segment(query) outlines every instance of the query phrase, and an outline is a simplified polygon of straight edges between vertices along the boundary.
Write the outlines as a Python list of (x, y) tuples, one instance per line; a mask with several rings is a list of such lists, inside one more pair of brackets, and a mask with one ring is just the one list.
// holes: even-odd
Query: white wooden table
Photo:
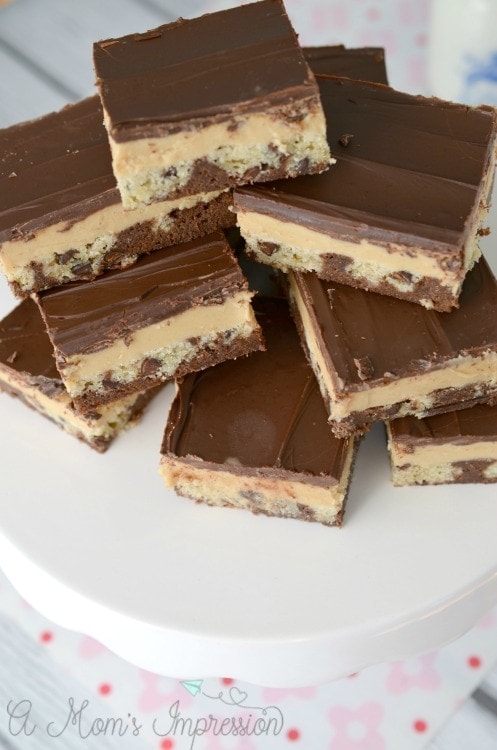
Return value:
[[(98, 39), (144, 30), (174, 19), (181, 15), (194, 16), (213, 4), (195, 0), (181, 3), (170, 0), (86, 0), (82, 3), (75, 0), (15, 0), (10, 4), (0, 7), (0, 128), (19, 121), (39, 116), (95, 92), (91, 53), (92, 42)], [(77, 686), (24, 634), (15, 629), (0, 612), (0, 704), (3, 708), (8, 700), (8, 685), (13, 675), (27, 695), (36, 694), (47, 707), (47, 715), (56, 716), (70, 695), (77, 693)], [(497, 750), (497, 668), (463, 706), (440, 735), (430, 746), (429, 750)], [(39, 736), (36, 743), (24, 735), (17, 737), (0, 733), (0, 749), (9, 750), (42, 748)], [(121, 738), (98, 738), (85, 744), (89, 747), (126, 749), (127, 743)], [(234, 3), (220, 1), (216, 7), (226, 7)], [(70, 740), (66, 738), (64, 747), (70, 747)]]

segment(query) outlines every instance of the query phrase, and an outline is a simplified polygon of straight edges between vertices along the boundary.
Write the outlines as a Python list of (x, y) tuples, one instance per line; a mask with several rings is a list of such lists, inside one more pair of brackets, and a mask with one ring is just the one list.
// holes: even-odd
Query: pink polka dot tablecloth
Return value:
[[(343, 44), (349, 47), (378, 46), (385, 48), (387, 67), (390, 84), (396, 88), (412, 93), (429, 94), (426, 76), (426, 49), (428, 29), (429, 0), (358, 0), (321, 2), (293, 0), (285, 0), (285, 6), (302, 45), (318, 45)], [(232, 7), (235, 3), (231, 0), (213, 0), (204, 2), (196, 2), (191, 15)]]
[[(122, 660), (93, 639), (58, 627), (45, 619), (24, 602), (4, 577), (0, 577), (0, 611), (35, 642), (39, 651), (63, 669), (79, 686), (80, 699), (73, 699), (73, 719), (63, 728), (67, 748), (88, 747), (88, 733), (102, 731), (113, 747), (164, 750), (276, 750), (304, 748), (310, 750), (421, 750), (478, 685), (497, 660), (497, 608), (489, 613), (477, 626), (457, 641), (437, 651), (404, 661), (382, 664), (329, 684), (293, 689), (274, 689), (240, 682), (228, 676), (180, 681), (144, 671)], [(20, 676), (13, 669), (4, 688), (13, 707), (36, 703), (36, 695), (28, 695), (20, 686)], [(10, 732), (14, 732), (20, 723), (10, 719)], [(0, 733), (6, 719), (0, 712)], [(47, 747), (62, 747), (54, 740)], [(78, 722), (84, 710), (84, 723)]]
[[(48, 687), (32, 681), (32, 692), (27, 691), (22, 654), (15, 654), (0, 693), (8, 697), (0, 708), (0, 747), (23, 748), (129, 748), (155, 750), (261, 750), (303, 749), (308, 750), (422, 750), (497, 662), (497, 607), (461, 639), (435, 652), (399, 662), (381, 664), (332, 683), (296, 689), (274, 689), (240, 682), (227, 675), (202, 679), (200, 675), (181, 681), (144, 671), (120, 659), (90, 637), (65, 630), (46, 620), (21, 599), (7, 580), (0, 573), (0, 612), (14, 632), (21, 631), (34, 646), (33, 659), (53, 664), (74, 688), (62, 697), (61, 719), (68, 718), (67, 726), (48, 735), (48, 714), (38, 716), (38, 733), (28, 734), (33, 725), (27, 709), (37, 707), (38, 691), (48, 693)], [(321, 2), (284, 1), (303, 45), (344, 44), (350, 47), (384, 46), (390, 82), (394, 87), (414, 93), (429, 93), (426, 77), (426, 52), (429, 0), (348, 0)], [(234, 0), (192, 0), (188, 4), (164, 0), (164, 7), (174, 15), (190, 16), (234, 5)], [(9, 719), (8, 704), (14, 714)]]

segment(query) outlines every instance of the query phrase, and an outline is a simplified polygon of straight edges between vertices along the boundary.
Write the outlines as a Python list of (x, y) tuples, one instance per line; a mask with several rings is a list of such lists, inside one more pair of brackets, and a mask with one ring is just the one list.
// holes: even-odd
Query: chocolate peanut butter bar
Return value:
[(388, 422), (387, 427), (393, 484), (397, 486), (456, 483), (486, 483), (497, 482), (497, 406), (483, 404), (464, 409), (421, 419), (413, 417), (405, 417)]
[(15, 125), (0, 131), (0, 265), (15, 294), (19, 297), (73, 280), (92, 279), (106, 270), (131, 265), (140, 254), (206, 234), (235, 222), (228, 208), (232, 198), (227, 193), (214, 190), (141, 208), (132, 213), (124, 211), (113, 173), (109, 146), (99, 97), (95, 96), (35, 120)]
[(167, 380), (261, 348), (260, 330), (255, 320), (250, 302), (252, 295), (229, 246), (221, 232), (142, 256), (134, 266), (117, 271), (111, 271), (93, 281), (70, 284), (39, 293), (36, 297), (55, 351), (56, 363), (62, 379), (77, 408), (84, 412)]
[(257, 259), (284, 270), (314, 271), (321, 277), (414, 302), (441, 312), (456, 308), (464, 276), (481, 254), (476, 240), (486, 215), (494, 171), (497, 136), (497, 112), (489, 106), (472, 107), (402, 93), (381, 84), (317, 75), (328, 124), (328, 140), (338, 163), (327, 173), (261, 185), (236, 188), (234, 202), (238, 223), (249, 250)]
[(307, 363), (285, 301), (258, 297), (253, 304), (267, 344), (267, 351), (255, 353), (243, 361), (228, 362), (184, 378), (177, 383), (177, 394), (172, 405), (162, 445), (160, 471), (167, 485), (186, 497), (213, 505), (248, 509), (255, 513), (320, 522), (329, 525), (341, 525), (356, 441), (334, 438), (327, 422), (327, 415), (314, 374)]
[(94, 410), (85, 416), (76, 411), (57, 371), (53, 355), (53, 348), (35, 302), (29, 298), (22, 302), (0, 322), (0, 390), (17, 397), (33, 409), (54, 422), (68, 433), (78, 438), (100, 452), (104, 452), (116, 436), (131, 425), (135, 423), (157, 389), (150, 389), (143, 393), (133, 394), (111, 404)]
[(306, 62), (281, 0), (262, 0), (186, 21), (182, 19), (147, 32), (98, 42), (94, 45), (94, 61), (112, 153), (114, 171), (125, 208), (131, 208), (156, 201), (227, 188), (233, 185), (323, 171), (331, 164), (325, 122), (316, 81)]
[(331, 424), (336, 435), (345, 436), (357, 430), (366, 430), (373, 422), (412, 414), (421, 417), (486, 401), (497, 395), (497, 282), (483, 256), (466, 277), (460, 300), (460, 307), (449, 314), (440, 313), (394, 298), (319, 279), (315, 274), (289, 273), (289, 283), (292, 306), (304, 346), (317, 377), (328, 408)]
[(377, 47), (348, 48), (343, 45), (331, 45), (333, 46), (303, 47), (304, 56), (314, 74), (324, 74), (380, 83), (388, 84), (384, 49)]

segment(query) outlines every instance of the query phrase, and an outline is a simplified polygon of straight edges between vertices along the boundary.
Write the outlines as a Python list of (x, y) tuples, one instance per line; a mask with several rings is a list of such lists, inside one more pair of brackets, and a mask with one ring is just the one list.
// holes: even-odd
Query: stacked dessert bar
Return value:
[[(38, 325), (40, 313), (55, 356), (57, 387), (81, 422), (112, 410), (114, 404), (143, 403), (143, 396), (164, 382), (264, 348), (260, 328), (251, 305), (252, 294), (222, 229), (234, 224), (232, 185), (323, 171), (331, 161), (319, 91), (281, 2), (268, 0), (185, 23), (183, 19), (148, 33), (95, 43), (94, 55), (100, 94), (54, 113), (1, 131), (3, 197), (0, 216), (0, 262), (14, 293), (24, 301), (31, 294), (38, 308), (23, 303), (5, 322), (3, 386), (32, 405), (40, 403), (27, 388), (45, 388), (43, 367), (31, 372), (15, 331)], [(58, 406), (45, 400), (42, 412), (67, 427), (70, 421), (57, 419)], [(123, 424), (112, 416), (109, 427)], [(250, 74), (240, 77), (235, 74), (248, 68)]]
[[(1, 131), (3, 196), (0, 214), (0, 263), (14, 293), (24, 301), (0, 325), (0, 385), (101, 450), (165, 380), (175, 379), (177, 388), (162, 443), (160, 469), (167, 485), (198, 501), (335, 525), (341, 523), (359, 436), (376, 421), (387, 420), (396, 482), (497, 480), (497, 408), (486, 405), (497, 398), (497, 283), (479, 250), (495, 166), (497, 116), (491, 107), (474, 108), (400, 93), (388, 87), (382, 50), (300, 49), (281, 0), (261, 1), (94, 45), (94, 58), (99, 94), (54, 114)], [(287, 295), (253, 295), (263, 287), (248, 283), (225, 229), (236, 225), (257, 268), (274, 269)], [(486, 417), (441, 420), (446, 470), (418, 471), (413, 464), (428, 465), (427, 453), (439, 450), (432, 414), (476, 414), (475, 408)]]

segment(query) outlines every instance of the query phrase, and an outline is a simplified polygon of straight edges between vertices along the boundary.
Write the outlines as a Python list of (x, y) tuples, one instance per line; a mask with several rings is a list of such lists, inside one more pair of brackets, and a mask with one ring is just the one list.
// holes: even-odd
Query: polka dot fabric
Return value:
[[(476, 627), (459, 640), (435, 652), (411, 659), (378, 665), (329, 684), (291, 689), (267, 688), (245, 683), (228, 676), (192, 681), (189, 690), (179, 681), (147, 672), (120, 659), (92, 638), (62, 629), (45, 619), (25, 603), (0, 573), (0, 607), (2, 612), (16, 622), (56, 664), (83, 686), (91, 710), (93, 701), (98, 704), (101, 715), (103, 705), (109, 716), (134, 716), (140, 726), (140, 739), (150, 750), (182, 750), (190, 747), (191, 738), (180, 732), (180, 719), (191, 720), (190, 727), (197, 727), (198, 732), (194, 739), (195, 750), (316, 750), (422, 750), (497, 662), (497, 608), (486, 615)], [(273, 730), (257, 735), (255, 722), (259, 718), (274, 719)], [(176, 730), (165, 734), (172, 727), (173, 715), (177, 715)], [(14, 673), (11, 681), (14, 688), (16, 677)]]
[[(302, 2), (298, 0), (285, 0), (285, 6), (302, 45), (344, 44), (349, 47), (372, 46), (383, 46), (386, 51), (387, 69), (391, 86), (411, 93), (428, 94), (426, 76), (426, 49), (429, 0), (348, 0), (332, 0), (328, 2)], [(204, 2), (196, 2), (189, 15), (225, 9), (236, 4), (228, 0), (212, 0)]]
[[(0, 609), (26, 631), (50, 659), (84, 686), (91, 708), (92, 698), (108, 709), (108, 717), (130, 715), (138, 719), (141, 746), (154, 750), (180, 750), (194, 746), (196, 750), (279, 750), (294, 748), (331, 750), (422, 750), (497, 661), (497, 607), (464, 637), (438, 651), (412, 659), (379, 665), (326, 685), (291, 689), (271, 689), (243, 683), (229, 676), (189, 682), (189, 689), (177, 680), (153, 674), (123, 661), (94, 639), (68, 631), (51, 624), (24, 602), (0, 573)], [(344, 44), (351, 47), (382, 46), (386, 49), (387, 68), (391, 86), (413, 93), (430, 94), (426, 82), (426, 43), (429, 0), (331, 0), (324, 2), (284, 0), (302, 45)], [(178, 12), (189, 16), (233, 6), (237, 0), (193, 0)], [(199, 730), (193, 739), (178, 730), (165, 735), (164, 729), (170, 729), (175, 715)], [(260, 732), (263, 725), (254, 723), (260, 719), (273, 720), (272, 731)]]

